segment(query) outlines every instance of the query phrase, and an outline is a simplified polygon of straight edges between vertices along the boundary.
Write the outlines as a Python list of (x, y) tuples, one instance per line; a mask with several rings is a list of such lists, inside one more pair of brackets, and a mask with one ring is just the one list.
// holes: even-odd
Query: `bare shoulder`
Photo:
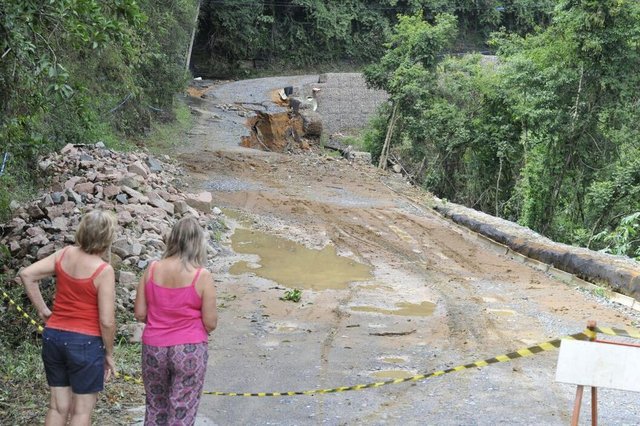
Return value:
[(105, 262), (106, 266), (101, 270), (95, 278), (95, 281), (98, 282), (111, 281), (115, 281), (115, 272), (113, 266), (110, 264)]
[(198, 283), (206, 284), (212, 282), (213, 282), (213, 274), (206, 268), (202, 268), (198, 279)]
[(213, 275), (208, 269), (204, 268), (203, 267), (198, 278), (196, 285), (200, 291), (204, 291), (207, 288), (213, 285)]
[(101, 274), (105, 274), (109, 275), (109, 274), (113, 275), (115, 272), (115, 271), (112, 265), (106, 262), (105, 261), (106, 265), (101, 272)]

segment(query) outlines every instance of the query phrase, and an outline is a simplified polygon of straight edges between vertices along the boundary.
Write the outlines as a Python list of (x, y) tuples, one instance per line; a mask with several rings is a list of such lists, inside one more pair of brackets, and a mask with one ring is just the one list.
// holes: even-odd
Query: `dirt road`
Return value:
[[(583, 330), (588, 319), (596, 319), (599, 324), (620, 327), (637, 325), (637, 316), (568, 286), (483, 244), (475, 235), (440, 217), (429, 208), (429, 196), (406, 183), (400, 176), (379, 172), (375, 168), (329, 157), (318, 152), (288, 155), (238, 148), (245, 117), (220, 105), (267, 102), (270, 91), (286, 85), (309, 84), (318, 76), (237, 82), (216, 87), (193, 103), (200, 115), (188, 143), (175, 154), (191, 174), (191, 185), (211, 191), (218, 206), (225, 212), (233, 237), (226, 239), (214, 265), (220, 301), (220, 325), (213, 335), (205, 390), (228, 392), (286, 392), (366, 384), (438, 370), (496, 356), (526, 346)], [(381, 424), (568, 424), (575, 390), (573, 386), (554, 383), (557, 350), (530, 357), (420, 381), (349, 392), (281, 397), (239, 397), (204, 395), (198, 424), (234, 425)], [(602, 424), (637, 424), (640, 420), (640, 406), (634, 394), (601, 390), (599, 407)], [(300, 303), (282, 300), (286, 290), (296, 288), (303, 292)], [(585, 400), (582, 419), (588, 419), (589, 403)]]

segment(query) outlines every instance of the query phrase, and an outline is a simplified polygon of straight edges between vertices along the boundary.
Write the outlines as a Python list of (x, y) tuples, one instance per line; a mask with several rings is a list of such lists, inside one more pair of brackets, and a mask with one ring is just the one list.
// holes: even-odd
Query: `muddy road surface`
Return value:
[[(430, 196), (409, 185), (402, 177), (326, 155), (319, 148), (287, 155), (240, 148), (239, 138), (246, 133), (246, 109), (232, 109), (229, 105), (265, 104), (280, 86), (312, 84), (318, 76), (244, 81), (218, 85), (207, 90), (204, 98), (191, 99), (199, 117), (187, 144), (173, 153), (189, 172), (191, 188), (212, 191), (216, 205), (223, 210), (230, 231), (212, 268), (216, 277), (220, 310), (219, 328), (212, 334), (205, 391), (227, 392), (286, 392), (345, 387), (414, 376), (492, 357), (584, 329), (588, 318), (606, 326), (623, 327), (638, 325), (633, 313), (581, 292), (494, 249), (472, 233), (442, 218), (429, 207)], [(323, 394), (253, 397), (203, 395), (197, 424), (206, 425), (397, 425), (569, 424), (576, 387), (554, 382), (558, 351), (546, 351), (534, 356), (417, 381), (367, 389)], [(601, 389), (599, 407), (601, 424), (639, 424), (640, 410), (636, 394)], [(284, 300), (287, 291), (297, 289), (301, 292), (300, 302)], [(589, 420), (589, 404), (586, 396), (581, 420)]]

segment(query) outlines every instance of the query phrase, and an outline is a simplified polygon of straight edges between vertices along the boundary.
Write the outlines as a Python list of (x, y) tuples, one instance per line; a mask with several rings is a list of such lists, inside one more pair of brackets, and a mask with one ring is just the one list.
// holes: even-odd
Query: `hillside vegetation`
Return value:
[(194, 68), (200, 73), (208, 76), (246, 75), (255, 72), (255, 68), (278, 69), (334, 64), (358, 65), (378, 60), (385, 51), (384, 43), (400, 15), (422, 13), (427, 20), (433, 20), (437, 14), (448, 13), (457, 16), (459, 32), (455, 45), (455, 51), (486, 50), (485, 40), (490, 33), (500, 28), (521, 34), (530, 32), (535, 26), (549, 22), (556, 0), (457, 0), (453, 1), (435, 0), (375, 0), (371, 1), (351, 0), (211, 0), (202, 2), (200, 28), (195, 46)]
[(430, 22), (420, 14), (401, 18), (389, 40), (387, 51), (380, 61), (368, 67), (365, 73), (369, 83), (391, 93), (392, 102), (373, 125), (367, 140), (376, 158), (382, 157), (382, 166), (390, 155), (405, 165), (414, 180), (439, 196), (518, 222), (556, 240), (635, 257), (640, 256), (640, 125), (640, 74), (640, 3), (633, 1), (580, 1), (559, 1), (549, 25), (525, 36), (503, 30), (492, 35), (487, 42), (497, 50), (497, 57), (488, 58), (477, 55), (447, 56), (456, 35), (457, 26), (455, 16), (443, 13)]
[(0, 162), (6, 154), (5, 170), (0, 179), (0, 218), (7, 218), (10, 196), (19, 196), (26, 184), (32, 181), (36, 156), (71, 143), (94, 143), (100, 140), (113, 147), (121, 146), (124, 139), (139, 137), (149, 130), (153, 120), (165, 121), (174, 118), (174, 95), (187, 84), (186, 60), (198, 3), (194, 0), (167, 1), (163, 0), (88, 0), (22, 1), (0, 0), (0, 157)]

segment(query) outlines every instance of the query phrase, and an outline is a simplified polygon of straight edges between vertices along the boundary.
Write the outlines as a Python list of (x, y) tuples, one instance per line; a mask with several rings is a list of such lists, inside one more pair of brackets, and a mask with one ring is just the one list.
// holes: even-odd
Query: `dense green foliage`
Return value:
[(113, 145), (123, 135), (138, 135), (146, 131), (154, 118), (169, 118), (173, 115), (173, 96), (186, 83), (185, 61), (195, 17), (197, 2), (193, 0), (168, 1), (144, 0), (53, 0), (49, 1), (27, 0), (22, 1), (0, 0), (0, 156), (9, 151), (12, 159), (0, 181), (0, 212), (6, 211), (7, 189), (19, 184), (31, 170), (37, 154), (71, 143), (104, 141)]
[[(380, 62), (368, 68), (366, 74), (371, 85), (387, 89), (395, 101), (408, 90), (417, 97), (408, 103), (399, 103), (393, 141), (395, 156), (401, 156), (415, 179), (438, 195), (521, 223), (555, 239), (639, 257), (640, 165), (640, 74), (640, 3), (626, 0), (567, 0), (559, 4), (548, 27), (526, 36), (503, 31), (494, 35), (493, 42), (499, 51), (496, 59), (478, 56), (442, 57), (429, 74), (408, 72), (400, 62), (390, 60), (413, 46), (411, 38), (425, 24), (417, 21), (405, 26), (404, 19), (395, 28), (388, 51)], [(382, 153), (382, 141), (390, 124), (385, 120), (378, 120), (366, 139), (376, 155)], [(391, 76), (403, 75), (403, 84), (381, 84), (379, 78), (381, 67)], [(436, 55), (447, 46), (435, 43), (430, 51)]]
[(434, 0), (377, 0), (371, 1), (349, 0), (204, 0), (198, 42), (199, 52), (197, 70), (210, 75), (237, 74), (241, 64), (254, 61), (268, 62), (274, 65), (301, 66), (346, 60), (357, 63), (368, 62), (384, 54), (383, 44), (399, 14), (423, 13), (429, 19), (442, 12), (458, 17), (458, 50), (483, 47), (483, 41), (490, 32), (501, 27), (525, 34), (537, 25), (546, 23), (557, 0), (458, 0), (454, 1)]

